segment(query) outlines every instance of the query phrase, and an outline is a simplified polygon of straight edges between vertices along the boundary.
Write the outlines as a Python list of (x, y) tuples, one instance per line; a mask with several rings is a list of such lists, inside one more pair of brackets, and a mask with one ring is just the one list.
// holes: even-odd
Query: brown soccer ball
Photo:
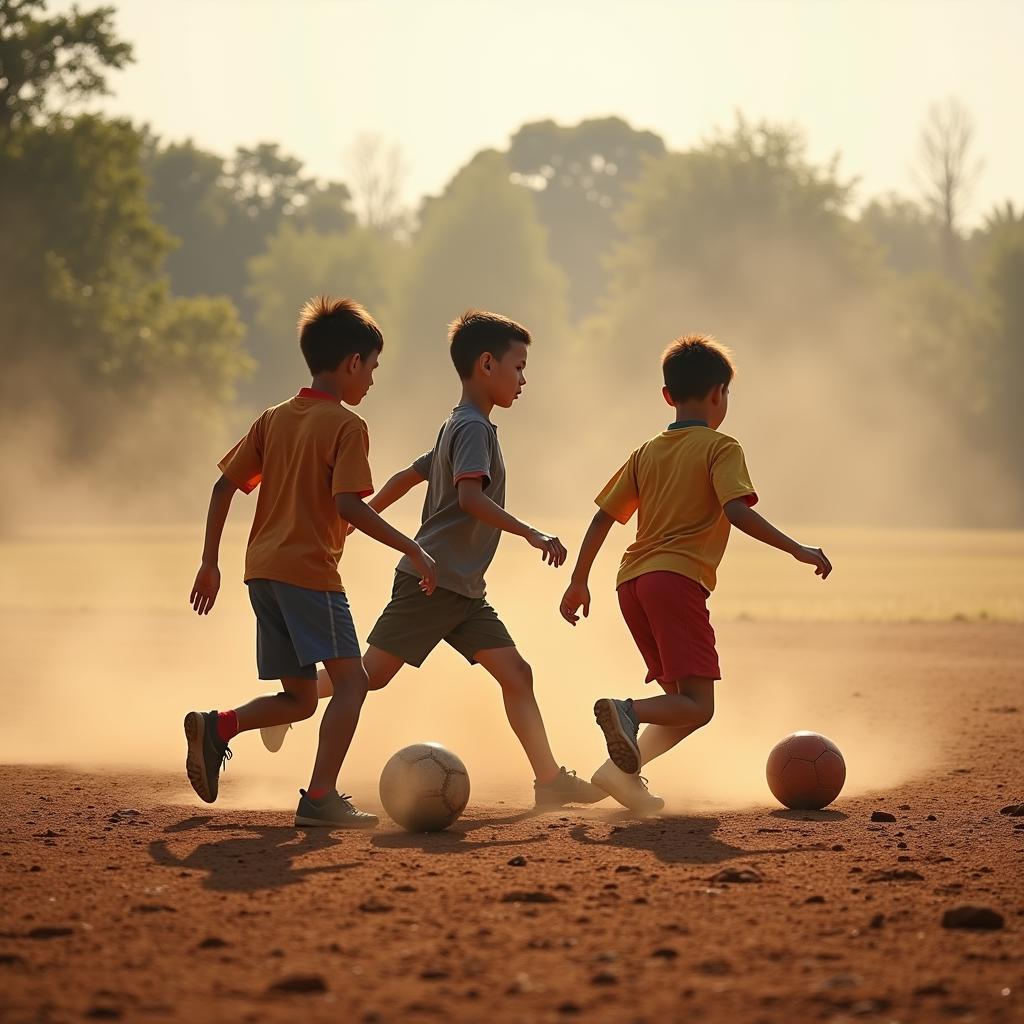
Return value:
[(786, 807), (799, 810), (824, 808), (838, 796), (845, 782), (846, 768), (842, 753), (831, 740), (814, 732), (800, 731), (783, 738), (770, 752), (766, 767), (767, 782), (774, 796)]

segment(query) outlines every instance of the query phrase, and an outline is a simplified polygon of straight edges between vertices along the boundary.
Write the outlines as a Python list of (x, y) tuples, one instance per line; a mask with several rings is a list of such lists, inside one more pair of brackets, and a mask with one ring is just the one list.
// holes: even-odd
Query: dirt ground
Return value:
[[(833, 626), (825, 638), (837, 658), (902, 653), (901, 673), (863, 679), (861, 700), (886, 690), (886, 714), (935, 725), (940, 744), (931, 769), (893, 788), (838, 801), (828, 812), (714, 809), (641, 821), (607, 804), (534, 816), (524, 791), (490, 807), (472, 801), (465, 817), (445, 834), (409, 836), (386, 821), (372, 834), (294, 832), (287, 812), (199, 806), (179, 775), (108, 774), (53, 767), (7, 765), (0, 769), (3, 811), (0, 817), (0, 1020), (16, 1022), (93, 1019), (223, 1021), (714, 1021), (1024, 1021), (1024, 818), (1000, 810), (1024, 801), (1024, 629), (1016, 623)], [(964, 904), (992, 909), (1003, 926), (991, 929), (944, 928), (943, 914)], [(773, 626), (777, 642), (800, 644), (801, 626)], [(871, 821), (878, 810), (896, 820)]]

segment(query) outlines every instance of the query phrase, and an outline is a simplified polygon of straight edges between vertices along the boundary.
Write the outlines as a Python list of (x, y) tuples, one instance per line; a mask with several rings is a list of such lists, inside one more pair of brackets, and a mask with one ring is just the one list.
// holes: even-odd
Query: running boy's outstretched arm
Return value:
[(488, 525), (524, 538), (533, 547), (542, 551), (542, 560), (555, 567), (563, 565), (568, 552), (556, 536), (546, 534), (526, 524), (514, 517), (484, 493), (482, 477), (465, 477), (458, 481), (458, 499), (460, 508)]
[(582, 607), (584, 617), (588, 616), (590, 603), (589, 576), (593, 563), (605, 540), (615, 519), (599, 508), (593, 518), (582, 543), (570, 583), (560, 603), (560, 613), (573, 627), (579, 620), (578, 610)]
[(190, 603), (198, 615), (208, 614), (215, 602), (220, 587), (219, 548), (224, 527), (233, 497), (239, 488), (222, 474), (213, 486), (208, 512), (202, 560), (190, 596)]
[(762, 516), (751, 508), (744, 499), (740, 498), (725, 502), (724, 511), (731, 524), (756, 540), (779, 549), (791, 555), (800, 562), (814, 566), (816, 575), (820, 575), (824, 581), (832, 570), (832, 565), (821, 549), (803, 545), (781, 532)]
[(379, 513), (383, 511), (402, 498), (414, 487), (421, 483), (426, 479), (419, 471), (414, 464), (392, 475), (379, 491), (367, 502), (368, 507)]

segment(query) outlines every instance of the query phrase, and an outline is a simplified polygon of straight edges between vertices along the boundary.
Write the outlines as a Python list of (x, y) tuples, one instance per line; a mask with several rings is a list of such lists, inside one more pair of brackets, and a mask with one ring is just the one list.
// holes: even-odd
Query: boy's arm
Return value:
[(343, 492), (334, 497), (339, 516), (373, 539), (408, 556), (420, 573), (420, 585), (426, 594), (432, 594), (436, 586), (436, 569), (434, 561), (415, 540), (409, 538), (383, 520), (373, 508), (355, 492)]
[(219, 548), (224, 527), (233, 497), (238, 488), (230, 479), (223, 475), (213, 485), (208, 512), (202, 561), (191, 592), (190, 603), (198, 615), (208, 614), (215, 602), (220, 587)]
[(462, 510), (487, 524), (525, 539), (533, 547), (542, 552), (542, 560), (556, 567), (564, 563), (568, 553), (556, 536), (546, 534), (529, 526), (508, 513), (483, 492), (483, 480), (479, 477), (466, 477), (457, 481), (459, 506)]
[(379, 513), (383, 511), (406, 495), (411, 489), (426, 479), (414, 466), (410, 466), (405, 469), (395, 473), (373, 497), (367, 503), (368, 507)]
[(725, 502), (724, 512), (731, 524), (754, 539), (788, 553), (801, 562), (815, 567), (815, 574), (826, 579), (832, 570), (832, 565), (821, 549), (803, 545), (781, 532), (763, 517), (748, 506), (742, 497)]
[(602, 509), (598, 509), (593, 518), (582, 543), (573, 573), (571, 582), (562, 599), (559, 610), (563, 618), (573, 626), (579, 621), (578, 611), (582, 605), (583, 616), (588, 617), (590, 604), (589, 575), (594, 562), (615, 520)]

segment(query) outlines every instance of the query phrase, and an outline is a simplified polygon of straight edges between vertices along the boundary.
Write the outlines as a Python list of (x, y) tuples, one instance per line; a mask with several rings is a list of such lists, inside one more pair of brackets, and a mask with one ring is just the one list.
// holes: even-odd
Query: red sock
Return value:
[(312, 800), (317, 801), (321, 800), (328, 795), (332, 791), (326, 787), (309, 788), (306, 793), (307, 797)]
[(226, 743), (236, 736), (239, 731), (237, 713), (233, 710), (218, 712), (217, 731), (219, 736), (222, 741)]

